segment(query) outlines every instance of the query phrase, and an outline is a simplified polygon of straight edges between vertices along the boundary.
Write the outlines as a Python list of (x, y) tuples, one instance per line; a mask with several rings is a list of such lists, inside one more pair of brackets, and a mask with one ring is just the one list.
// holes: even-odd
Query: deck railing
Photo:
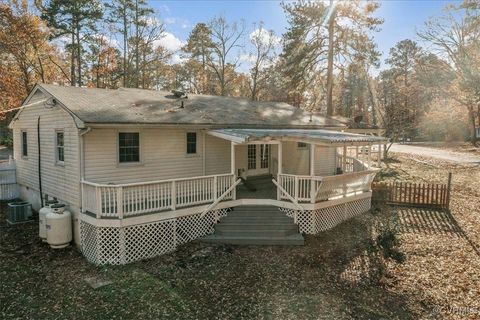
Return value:
[(278, 174), (278, 180), (280, 185), (288, 194), (282, 191), (278, 192), (278, 200), (288, 200), (290, 196), (298, 202), (307, 202), (314, 203), (328, 200), (339, 197), (344, 197), (370, 191), (372, 182), (378, 170), (365, 170), (367, 171), (355, 172), (332, 176), (306, 176), (283, 174)]
[[(90, 212), (95, 214), (97, 218), (105, 217), (116, 218), (121, 218), (166, 210), (174, 210), (181, 208), (200, 205), (214, 202), (234, 184), (234, 175), (230, 174), (225, 174), (221, 175), (215, 175), (147, 182), (123, 184), (101, 184), (84, 181), (82, 183), (82, 210)], [(223, 198), (225, 200), (231, 200), (235, 198), (235, 191), (234, 189)]]
[(359, 172), (361, 171), (368, 170), (368, 166), (365, 163), (358, 159), (353, 157), (347, 156), (346, 156), (345, 161), (344, 163), (343, 157), (340, 153), (337, 157), (337, 168), (341, 168), (344, 174), (345, 173)]

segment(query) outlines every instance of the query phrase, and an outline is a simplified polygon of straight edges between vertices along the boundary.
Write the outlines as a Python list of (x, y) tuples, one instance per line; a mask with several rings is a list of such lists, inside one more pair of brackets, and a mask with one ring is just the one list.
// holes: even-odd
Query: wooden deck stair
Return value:
[(221, 218), (220, 222), (215, 227), (215, 233), (201, 239), (207, 242), (234, 244), (241, 245), (304, 245), (304, 239), (298, 230), (298, 226), (293, 223), (293, 219), (288, 217), (276, 207), (270, 206), (241, 206), (236, 208), (225, 217)]

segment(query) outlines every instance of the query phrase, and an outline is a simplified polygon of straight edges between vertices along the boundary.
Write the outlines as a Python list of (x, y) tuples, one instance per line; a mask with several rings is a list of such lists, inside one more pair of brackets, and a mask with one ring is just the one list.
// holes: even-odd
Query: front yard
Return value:
[[(213, 246), (196, 242), (185, 245), (176, 252), (123, 267), (96, 267), (86, 262), (74, 248), (57, 251), (51, 250), (37, 239), (37, 226), (33, 224), (6, 227), (4, 205), (0, 218), (0, 319), (130, 319), (393, 319), (480, 318), (480, 274), (478, 270), (480, 263), (480, 167), (456, 166), (408, 156), (398, 156), (389, 163), (382, 179), (422, 180), (444, 182), (448, 170), (453, 172), (453, 185), (452, 214), (412, 209), (398, 211), (401, 244), (399, 248), (406, 258), (403, 263), (386, 260), (373, 248), (374, 232), (372, 226), (378, 222), (379, 215), (367, 213), (350, 220), (329, 231), (316, 236), (308, 236), (305, 247), (259, 247)], [(89, 283), (91, 279), (112, 282), (94, 290)]]

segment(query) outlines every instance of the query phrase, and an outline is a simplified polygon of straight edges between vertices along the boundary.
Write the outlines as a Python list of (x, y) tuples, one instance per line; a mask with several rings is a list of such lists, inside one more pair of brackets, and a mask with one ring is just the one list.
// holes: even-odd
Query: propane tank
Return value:
[(41, 241), (46, 242), (46, 236), (47, 238), (46, 231), (46, 215), (52, 211), (51, 206), (58, 203), (58, 201), (56, 200), (47, 200), (44, 207), (42, 207), (39, 211), (39, 237), (43, 240)]
[(46, 215), (46, 224), (47, 242), (52, 248), (56, 249), (63, 248), (68, 246), (72, 239), (72, 230), (71, 213), (65, 210), (65, 204), (55, 204), (51, 206), (51, 212)]

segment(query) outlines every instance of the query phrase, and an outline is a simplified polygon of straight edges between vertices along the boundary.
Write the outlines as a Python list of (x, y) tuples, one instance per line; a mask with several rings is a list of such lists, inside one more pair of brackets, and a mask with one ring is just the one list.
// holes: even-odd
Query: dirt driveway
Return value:
[(429, 157), (437, 159), (465, 164), (480, 164), (480, 156), (461, 152), (456, 152), (447, 150), (421, 146), (395, 143), (390, 149), (391, 152), (402, 153), (417, 155), (425, 157)]

